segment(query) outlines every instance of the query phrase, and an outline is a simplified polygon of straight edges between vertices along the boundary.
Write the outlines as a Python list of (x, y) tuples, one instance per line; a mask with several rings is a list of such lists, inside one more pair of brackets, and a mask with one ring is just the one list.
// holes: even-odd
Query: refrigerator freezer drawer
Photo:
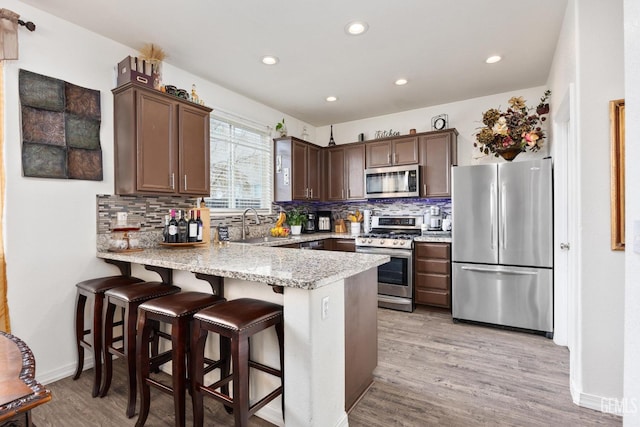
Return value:
[(452, 290), (452, 310), (454, 318), (528, 329), (553, 333), (553, 296), (552, 269), (457, 263), (453, 263)]

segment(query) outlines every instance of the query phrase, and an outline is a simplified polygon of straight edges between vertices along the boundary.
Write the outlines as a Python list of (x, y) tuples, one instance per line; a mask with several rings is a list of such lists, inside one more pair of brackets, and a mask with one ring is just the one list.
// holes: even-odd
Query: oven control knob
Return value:
[(385, 242), (382, 238), (379, 242), (380, 245), (384, 245)]
[(393, 242), (393, 245), (397, 245), (398, 243), (397, 239), (396, 241), (395, 239)]
[(372, 243), (372, 239), (367, 239), (367, 243), (369, 244)]

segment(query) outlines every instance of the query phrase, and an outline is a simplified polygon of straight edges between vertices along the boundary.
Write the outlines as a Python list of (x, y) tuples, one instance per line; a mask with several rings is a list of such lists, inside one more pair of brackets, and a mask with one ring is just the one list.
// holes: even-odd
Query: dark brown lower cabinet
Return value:
[(377, 268), (373, 268), (364, 272), (345, 279), (345, 308), (345, 411), (350, 411), (373, 382), (373, 372), (377, 365), (378, 359), (377, 320), (377, 286), (370, 285), (377, 282)]
[(336, 239), (329, 239), (332, 240), (332, 246), (331, 250), (336, 251), (351, 252), (355, 252), (355, 239), (346, 239), (334, 238)]
[(451, 309), (451, 274), (450, 243), (438, 243), (416, 242), (415, 247), (414, 285), (415, 293), (415, 303), (419, 304)]

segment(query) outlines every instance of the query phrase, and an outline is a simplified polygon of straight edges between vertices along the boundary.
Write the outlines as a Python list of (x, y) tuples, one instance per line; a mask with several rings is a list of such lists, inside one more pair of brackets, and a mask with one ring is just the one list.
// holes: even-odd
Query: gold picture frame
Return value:
[(621, 251), (625, 250), (625, 104), (624, 99), (610, 101), (611, 143), (611, 250)]

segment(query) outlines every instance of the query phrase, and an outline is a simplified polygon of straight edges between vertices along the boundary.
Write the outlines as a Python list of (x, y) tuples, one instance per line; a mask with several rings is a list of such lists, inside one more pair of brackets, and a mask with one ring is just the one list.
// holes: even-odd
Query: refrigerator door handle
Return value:
[(478, 272), (501, 273), (507, 274), (522, 275), (537, 275), (537, 272), (529, 271), (520, 271), (504, 269), (498, 270), (485, 268), (464, 266), (460, 268), (463, 270)]
[(500, 236), (501, 246), (503, 249), (507, 249), (506, 220), (506, 187), (503, 183), (501, 187), (500, 198), (500, 219), (501, 227)]
[(496, 221), (495, 214), (495, 188), (494, 184), (491, 184), (490, 189), (490, 219), (491, 227), (490, 225), (491, 245), (491, 249), (495, 249), (495, 231), (494, 229)]

